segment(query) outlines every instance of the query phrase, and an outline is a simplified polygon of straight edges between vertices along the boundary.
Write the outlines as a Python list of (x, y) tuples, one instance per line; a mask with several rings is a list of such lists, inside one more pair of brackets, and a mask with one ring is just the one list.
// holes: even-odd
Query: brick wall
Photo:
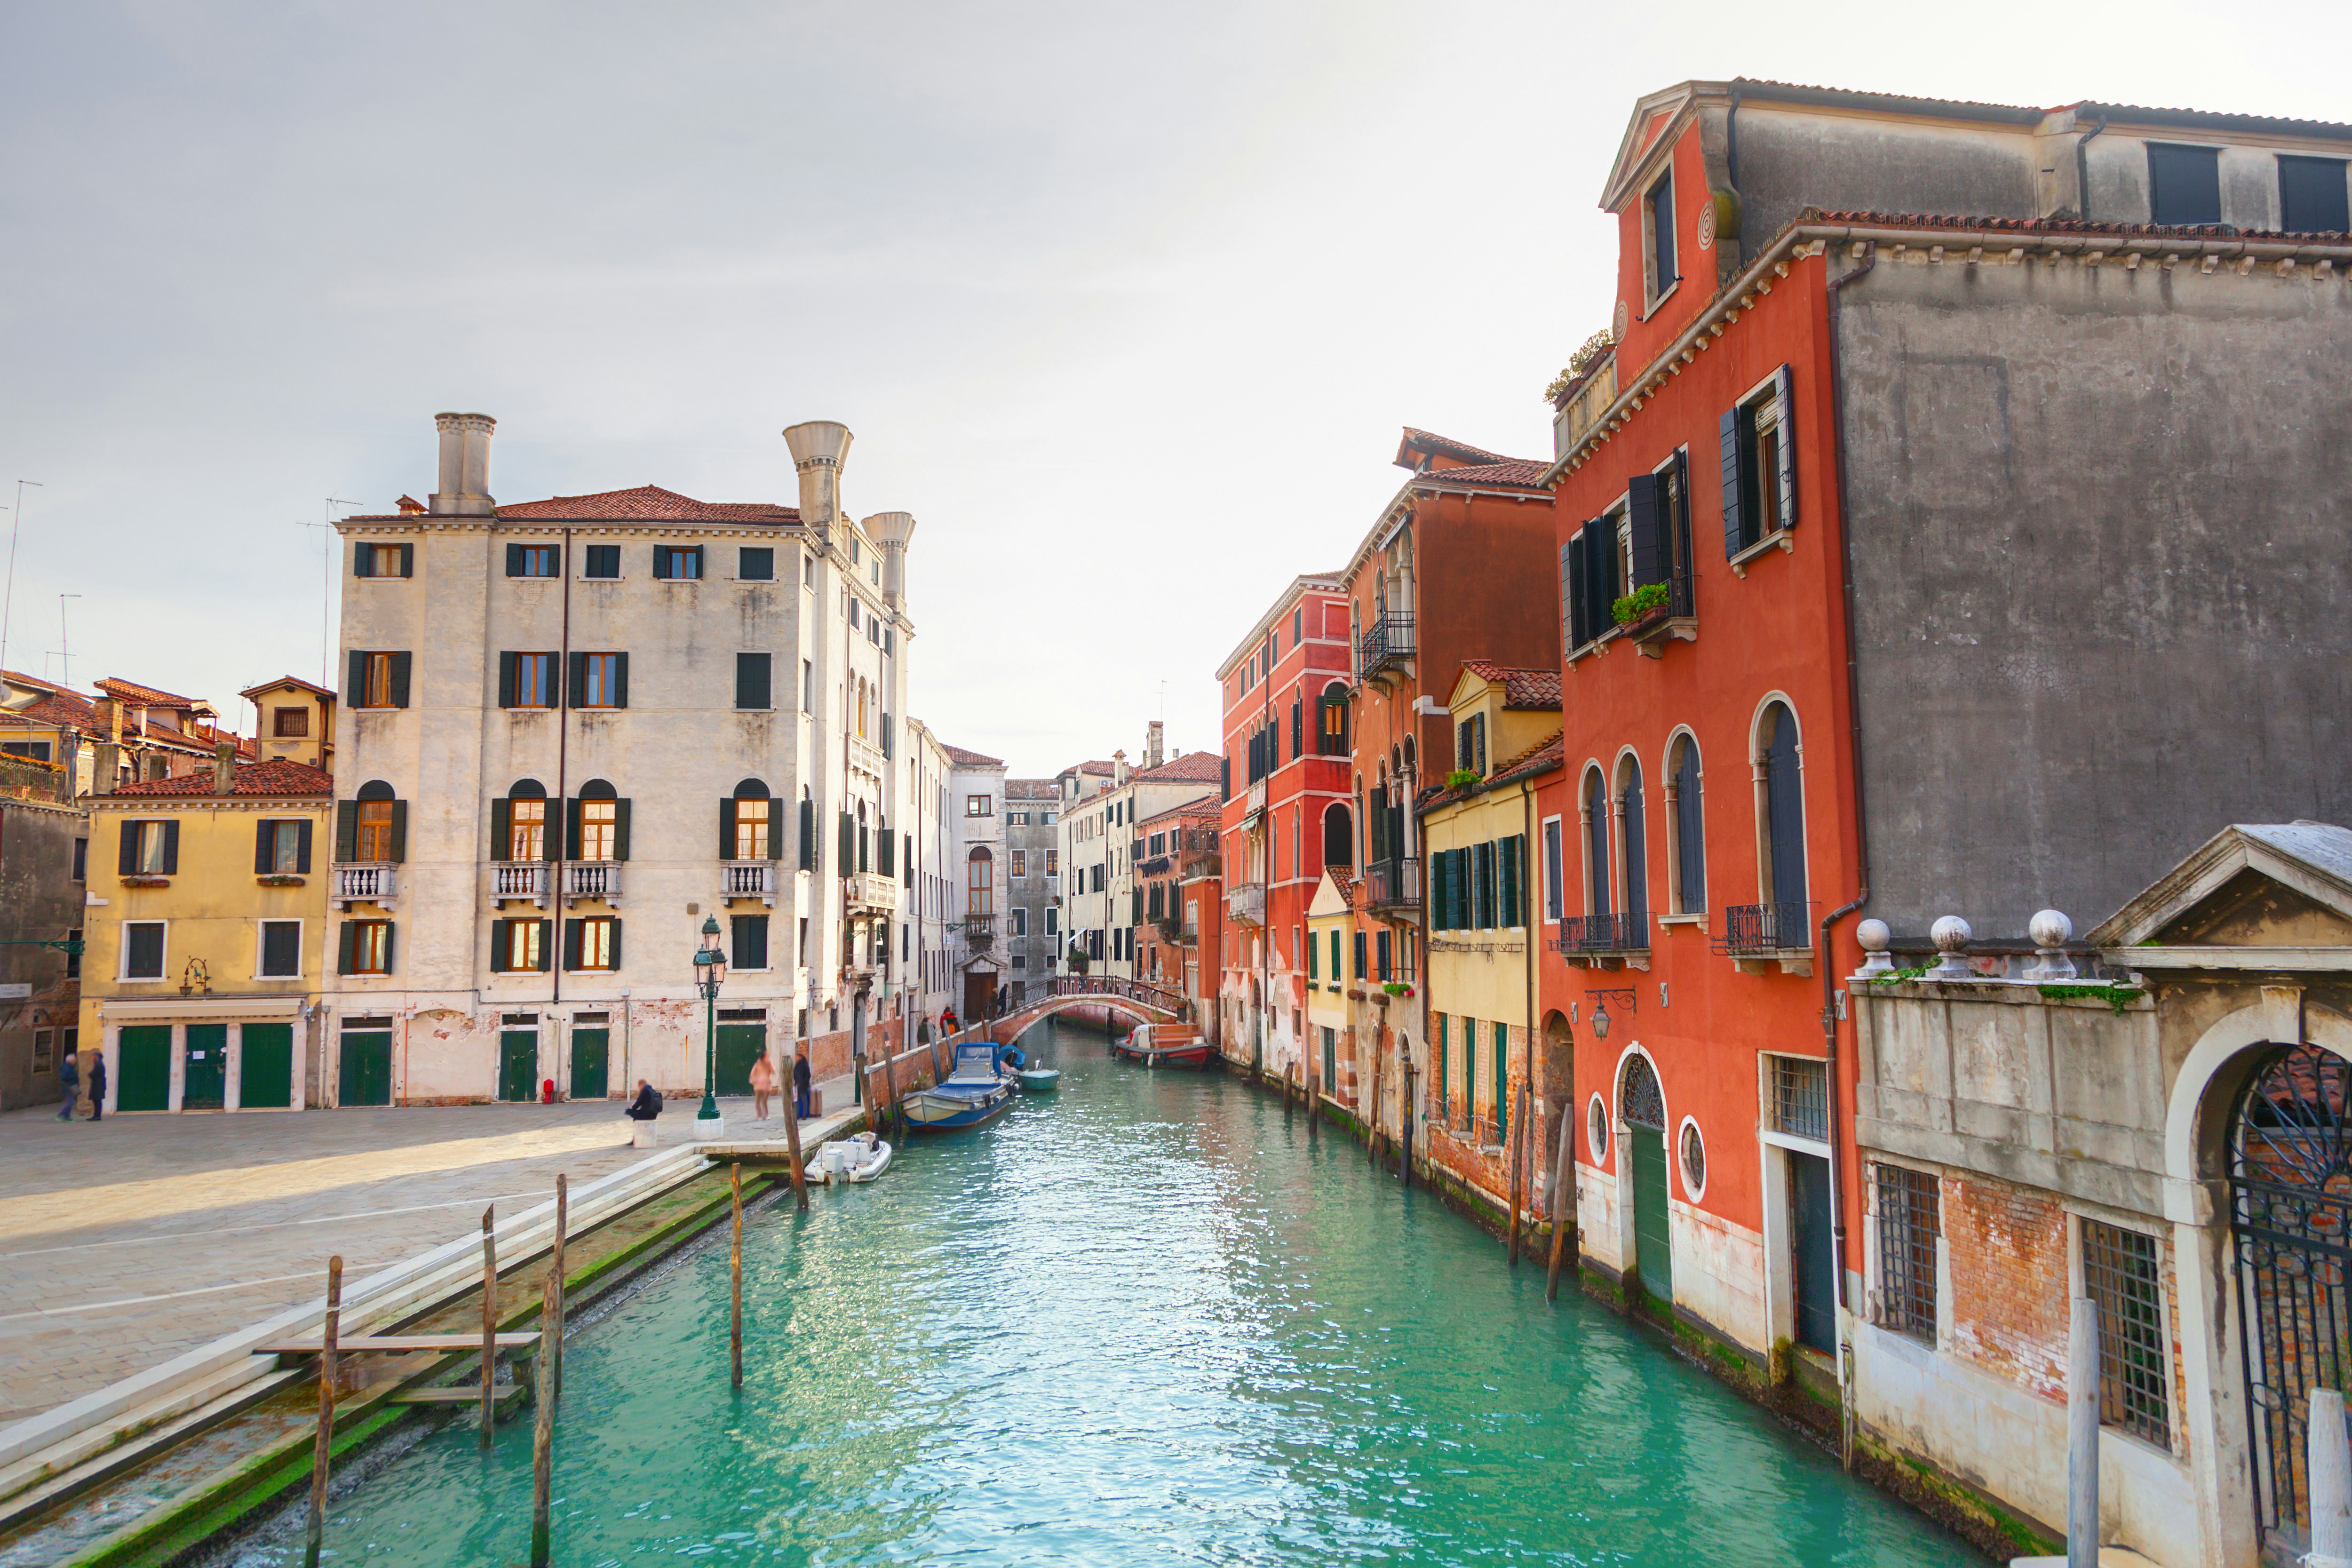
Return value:
[(2009, 1382), (2047, 1398), (2064, 1401), (2069, 1318), (2068, 1216), (2052, 1194), (1985, 1179), (1946, 1176), (1939, 1184), (1952, 1299), (1953, 1352)]

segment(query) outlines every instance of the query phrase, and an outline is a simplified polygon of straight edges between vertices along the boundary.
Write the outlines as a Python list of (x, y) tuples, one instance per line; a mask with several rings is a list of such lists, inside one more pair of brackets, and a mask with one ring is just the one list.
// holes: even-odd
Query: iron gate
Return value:
[(2352, 1264), (2352, 1145), (2345, 1118), (2352, 1095), (2352, 1062), (2306, 1044), (2273, 1049), (2242, 1091), (2230, 1127), (2230, 1178), (2240, 1305), (2248, 1331), (2241, 1333), (2258, 1521), (2266, 1536), (2276, 1532), (2299, 1549), (2308, 1533), (2307, 1412), (2313, 1388), (2343, 1388), (2352, 1358), (2352, 1299), (2347, 1299), (2347, 1264)]

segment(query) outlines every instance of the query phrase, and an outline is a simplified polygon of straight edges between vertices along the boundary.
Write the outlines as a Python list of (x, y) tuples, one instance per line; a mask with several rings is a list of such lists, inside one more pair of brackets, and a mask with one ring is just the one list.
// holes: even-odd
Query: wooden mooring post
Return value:
[(324, 1516), (329, 1484), (337, 1375), (336, 1367), (342, 1261), (339, 1254), (330, 1258), (320, 1365), (319, 1412), (310, 1496), (305, 1560), (306, 1568), (318, 1568), (322, 1544)]
[(543, 1283), (540, 1325), (541, 1342), (535, 1369), (531, 1539), (530, 1562), (532, 1568), (546, 1568), (550, 1561), (551, 1528), (551, 1451), (557, 1376), (556, 1362), (562, 1333), (563, 1286), (560, 1269), (551, 1266)]
[(1547, 1301), (1556, 1301), (1564, 1253), (1574, 1258), (1576, 1219), (1573, 1210), (1574, 1198), (1571, 1166), (1576, 1114), (1573, 1104), (1561, 1106), (1559, 1143), (1547, 1205), (1553, 1227), (1547, 1280)]
[(1321, 1096), (1321, 1080), (1319, 1071), (1309, 1071), (1306, 1085), (1307, 1107), (1307, 1127), (1311, 1141), (1315, 1138), (1319, 1100)]
[(1369, 1163), (1377, 1167), (1380, 1163), (1380, 1142), (1381, 1134), (1382, 1092), (1384, 1085), (1385, 1057), (1375, 1045), (1375, 1067), (1365, 1126)]
[(906, 1117), (896, 1088), (894, 1058), (887, 1047), (887, 1042), (882, 1064), (887, 1103), (882, 1114), (877, 1116), (875, 1130), (877, 1138), (887, 1125), (891, 1116), (895, 1114), (901, 1141), (906, 1137)]
[(498, 1277), (494, 1233), (494, 1204), (482, 1216), (483, 1270), (482, 1339), (480, 1378), (479, 1445), (486, 1451), (492, 1446), (495, 1414), (495, 1377), (497, 1363)]
[(1509, 1155), (1509, 1207), (1507, 1251), (1508, 1264), (1515, 1268), (1519, 1254), (1522, 1195), (1526, 1190), (1525, 1171), (1528, 1138), (1528, 1093), (1527, 1082), (1522, 1079), (1516, 1097), (1515, 1142)]
[(742, 1386), (742, 1225), (741, 1166), (739, 1161), (730, 1166), (732, 1231), (730, 1256), (730, 1386), (737, 1391)]
[[(556, 1317), (559, 1326), (565, 1310), (568, 1284), (566, 1277), (566, 1237), (568, 1229), (568, 1176), (559, 1173), (556, 1181), (556, 1215), (551, 1265), (557, 1293)], [(560, 1331), (551, 1341), (547, 1338), (542, 1325), (541, 1355), (553, 1357), (553, 1397), (561, 1399), (562, 1342)]]
[[(790, 1164), (791, 1180), (799, 1211), (806, 1213), (810, 1206), (806, 1188), (799, 1131), (795, 1092), (791, 1074), (787, 1072), (782, 1106)], [(794, 1062), (799, 1060), (799, 1042), (795, 1043)]]

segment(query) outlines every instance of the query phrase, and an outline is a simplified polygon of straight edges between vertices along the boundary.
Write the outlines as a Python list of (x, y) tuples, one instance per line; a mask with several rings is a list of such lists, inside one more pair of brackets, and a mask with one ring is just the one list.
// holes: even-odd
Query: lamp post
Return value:
[(701, 931), (704, 944), (693, 954), (697, 988), (706, 1003), (706, 1053), (705, 1090), (697, 1119), (695, 1135), (698, 1141), (715, 1139), (723, 1132), (723, 1120), (715, 1098), (715, 1001), (725, 977), (726, 958), (719, 944), (719, 928), (715, 917), (707, 917)]

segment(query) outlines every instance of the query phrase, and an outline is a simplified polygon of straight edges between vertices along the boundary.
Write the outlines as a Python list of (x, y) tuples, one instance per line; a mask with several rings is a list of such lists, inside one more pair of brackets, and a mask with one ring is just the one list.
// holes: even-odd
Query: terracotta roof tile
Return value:
[(1443, 454), (1463, 462), (1476, 464), (1511, 461), (1503, 455), (1415, 427), (1403, 427), (1396, 466), (1412, 468), (1415, 466), (1404, 458), (1407, 448), (1418, 447)]
[(239, 695), (249, 700), (260, 694), (289, 685), (331, 700), (339, 698), (336, 691), (295, 677), (289, 674), (241, 691)]
[(58, 683), (20, 671), (0, 669), (0, 679), (24, 686), (54, 692), (67, 689)]
[(1060, 793), (1056, 782), (1050, 779), (1009, 779), (1005, 781), (1004, 795), (1007, 801), (1048, 802), (1058, 800)]
[(99, 690), (135, 704), (188, 709), (207, 706), (199, 700), (173, 694), (114, 678), (107, 678), (94, 683)]
[(2171, 226), (2129, 223), (2090, 222), (2070, 218), (2016, 218), (1946, 215), (1901, 214), (1856, 210), (1807, 208), (1792, 220), (1792, 224), (1836, 224), (1911, 229), (1977, 231), (2046, 237), (2105, 237), (2261, 242), (2272, 242), (2324, 237), (2319, 235), (2231, 228), (2221, 226)]
[(1513, 710), (1559, 710), (1562, 704), (1560, 670), (1506, 667), (1488, 660), (1464, 659), (1462, 668), (1487, 680), (1503, 682), (1506, 689), (1506, 707)]
[(1004, 765), (1003, 761), (966, 749), (943, 743), (943, 749), (956, 764), (968, 767), (1001, 767)]
[(1518, 488), (1532, 490), (1543, 490), (1542, 479), (1549, 465), (1530, 460), (1503, 459), (1493, 463), (1431, 470), (1418, 476), (1414, 482), (1418, 486), (1443, 486), (1451, 485)]
[[(332, 795), (332, 775), (308, 765), (283, 759), (236, 767), (235, 771), (233, 795), (249, 796)], [(113, 793), (119, 796), (210, 796), (213, 793), (213, 775), (209, 769), (166, 780), (139, 782), (121, 785)]]
[(500, 520), (646, 521), (740, 521), (796, 523), (800, 518), (796, 509), (766, 502), (737, 503), (701, 501), (650, 484), (632, 489), (575, 496), (559, 496), (538, 501), (499, 506), (496, 513)]
[(58, 691), (16, 712), (17, 716), (41, 722), (93, 730), (100, 728), (99, 713), (95, 704), (79, 694), (69, 691)]
[(1515, 756), (1498, 763), (1486, 779), (1456, 790), (1434, 785), (1423, 791), (1416, 800), (1416, 810), (1423, 813), (1469, 797), (1473, 795), (1525, 777), (1532, 777), (1562, 766), (1564, 752), (1562, 733), (1557, 731), (1546, 740)]
[(1154, 782), (1215, 783), (1222, 778), (1221, 757), (1202, 750), (1167, 762), (1156, 768), (1140, 771), (1130, 775), (1131, 779)]

